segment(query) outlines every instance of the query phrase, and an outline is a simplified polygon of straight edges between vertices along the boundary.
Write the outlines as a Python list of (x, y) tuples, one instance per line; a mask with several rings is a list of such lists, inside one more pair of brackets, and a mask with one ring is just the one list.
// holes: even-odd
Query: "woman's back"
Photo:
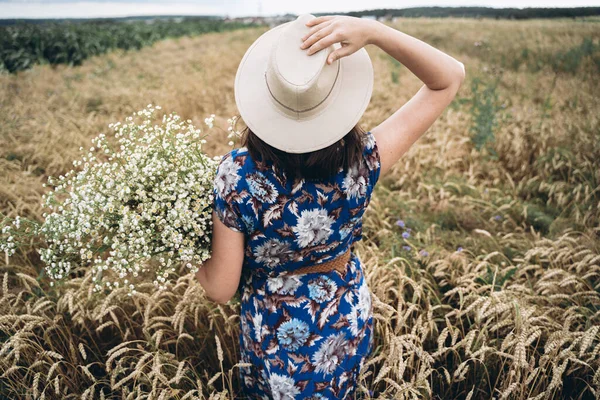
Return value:
[(358, 258), (353, 252), (342, 274), (335, 270), (325, 273), (290, 274), (294, 269), (329, 261), (345, 253), (362, 235), (362, 219), (380, 172), (379, 153), (373, 135), (367, 131), (361, 162), (324, 181), (291, 180), (270, 165), (253, 160), (245, 148), (236, 149), (224, 156), (218, 169), (215, 184), (215, 211), (222, 222), (233, 229), (244, 233), (246, 239), (244, 263), (239, 289), (242, 294), (240, 329), (242, 360), (255, 365), (241, 370), (241, 377), (247, 392), (265, 396), (270, 393), (275, 397), (278, 390), (304, 397), (318, 393), (328, 398), (338, 398), (355, 390), (347, 382), (353, 382), (372, 346), (372, 313), (371, 296)]
[(245, 268), (256, 274), (273, 274), (327, 261), (345, 252), (352, 243), (362, 237), (362, 216), (369, 203), (373, 188), (379, 176), (379, 155), (373, 135), (366, 132), (362, 161), (347, 171), (340, 171), (329, 179), (317, 181), (291, 180), (268, 164), (254, 161), (245, 147), (233, 150), (224, 156), (217, 172), (215, 198), (215, 209), (220, 219), (228, 226), (246, 235)]

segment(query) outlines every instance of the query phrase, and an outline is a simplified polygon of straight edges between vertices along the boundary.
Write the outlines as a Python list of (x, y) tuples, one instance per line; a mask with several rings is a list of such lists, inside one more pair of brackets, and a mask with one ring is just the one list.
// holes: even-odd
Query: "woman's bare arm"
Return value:
[(412, 145), (433, 123), (454, 98), (465, 77), (464, 65), (452, 57), (417, 39), (376, 21), (344, 16), (325, 16), (308, 21), (307, 26), (312, 27), (309, 33), (302, 38), (303, 42), (300, 48), (306, 48), (309, 55), (338, 42), (343, 46), (329, 55), (327, 62), (330, 63), (339, 58), (350, 55), (367, 44), (374, 44), (404, 65), (420, 79), (424, 84), (414, 96), (398, 110), (371, 131), (375, 137), (379, 149), (381, 165), (381, 174), (387, 172)]
[(464, 79), (465, 75), (464, 65), (455, 59), (439, 50), (417, 39), (383, 24), (377, 23), (370, 43), (376, 45), (404, 65), (420, 79), (424, 84), (416, 94), (398, 110), (376, 127), (371, 130), (377, 142), (381, 160), (381, 174), (387, 172), (427, 130), (441, 114), (454, 98)]

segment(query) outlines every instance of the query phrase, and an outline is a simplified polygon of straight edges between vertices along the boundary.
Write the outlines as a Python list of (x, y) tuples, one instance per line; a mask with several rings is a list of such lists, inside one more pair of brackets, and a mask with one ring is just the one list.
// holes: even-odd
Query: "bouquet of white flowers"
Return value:
[[(149, 105), (147, 108), (128, 117), (125, 124), (119, 123), (108, 125), (114, 132), (114, 140), (109, 140), (103, 133), (91, 141), (93, 145), (82, 159), (74, 162), (74, 166), (79, 168), (48, 182), (55, 188), (42, 198), (50, 213), (44, 213), (45, 220), (35, 230), (47, 245), (39, 249), (47, 274), (53, 280), (62, 280), (79, 267), (90, 268), (96, 290), (127, 287), (130, 294), (135, 293), (135, 281), (152, 279), (157, 288), (164, 289), (171, 275), (184, 264), (193, 273), (197, 271), (197, 265), (209, 258), (212, 230), (213, 181), (220, 157), (209, 158), (202, 150), (206, 135), (189, 120), (184, 121), (176, 114), (164, 115), (161, 124), (152, 124), (154, 112), (161, 107)], [(18, 217), (3, 228), (0, 249), (10, 254), (15, 252), (15, 229), (24, 224)], [(204, 121), (209, 127), (213, 127), (214, 115)], [(237, 133), (229, 126), (230, 137)], [(229, 120), (230, 125), (235, 123), (235, 118)]]

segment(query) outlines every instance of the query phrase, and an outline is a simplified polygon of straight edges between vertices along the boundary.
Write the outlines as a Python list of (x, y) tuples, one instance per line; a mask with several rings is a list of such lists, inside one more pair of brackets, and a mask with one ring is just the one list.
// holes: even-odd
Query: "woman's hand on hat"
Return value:
[(311, 55), (336, 43), (340, 43), (341, 47), (330, 54), (326, 62), (330, 64), (338, 59), (352, 54), (368, 44), (370, 39), (374, 21), (348, 16), (321, 16), (313, 19), (307, 22), (306, 26), (311, 27), (310, 31), (300, 39), (304, 42), (299, 47), (303, 49), (308, 49), (306, 54)]

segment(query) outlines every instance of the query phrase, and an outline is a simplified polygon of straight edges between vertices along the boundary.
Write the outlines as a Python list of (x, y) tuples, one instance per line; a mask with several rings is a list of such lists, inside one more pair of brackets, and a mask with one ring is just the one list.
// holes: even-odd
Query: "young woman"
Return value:
[[(297, 399), (348, 398), (355, 393), (356, 380), (365, 360), (373, 349), (373, 323), (371, 295), (364, 277), (360, 259), (352, 252), (352, 245), (362, 237), (362, 218), (376, 183), (430, 126), (454, 98), (465, 77), (464, 65), (446, 54), (408, 35), (375, 21), (343, 16), (316, 17), (307, 14), (267, 31), (253, 43), (240, 63), (234, 86), (237, 107), (246, 125), (242, 147), (227, 153), (220, 163), (215, 181), (212, 256), (196, 275), (210, 299), (225, 304), (239, 290), (241, 294), (240, 339), (241, 361), (254, 365), (240, 369), (241, 386), (252, 399)], [(424, 84), (414, 97), (379, 125), (366, 132), (357, 125), (372, 95), (373, 71), (369, 56), (363, 47), (368, 44), (376, 45), (410, 69)]]

